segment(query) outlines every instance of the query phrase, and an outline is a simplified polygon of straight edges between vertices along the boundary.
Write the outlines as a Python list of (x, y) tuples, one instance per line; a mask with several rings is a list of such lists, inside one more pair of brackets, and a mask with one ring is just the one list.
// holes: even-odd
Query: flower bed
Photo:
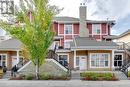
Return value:
[[(42, 74), (39, 76), (39, 80), (70, 80), (70, 76), (69, 75), (55, 76), (47, 74)], [(35, 75), (31, 74), (27, 75), (26, 76), (24, 75), (20, 75), (16, 77), (11, 77), (10, 80), (36, 80), (35, 77)]]
[(83, 80), (87, 80), (98, 81), (105, 81), (103, 80), (110, 81), (115, 81), (119, 80), (115, 77), (114, 73), (103, 73), (89, 72), (84, 72), (80, 74), (81, 76), (82, 81)]

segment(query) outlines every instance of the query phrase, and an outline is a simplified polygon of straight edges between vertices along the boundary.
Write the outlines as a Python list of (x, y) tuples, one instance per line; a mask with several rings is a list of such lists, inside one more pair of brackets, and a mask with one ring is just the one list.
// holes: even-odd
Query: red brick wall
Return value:
[(106, 29), (107, 24), (105, 23), (104, 22), (101, 26), (102, 30), (102, 34), (107, 34), (107, 27)]
[(89, 34), (92, 34), (92, 25), (93, 24), (89, 23), (88, 22), (87, 27), (89, 31)]
[(64, 34), (64, 24), (59, 24), (59, 34)]
[[(78, 23), (75, 23), (73, 24), (73, 30), (72, 30), (73, 31), (73, 34), (72, 35), (64, 35), (64, 24), (59, 24), (59, 29), (58, 29), (58, 23), (56, 23), (55, 21), (53, 26), (57, 36), (58, 35), (58, 30), (60, 35), (61, 36), (63, 37), (63, 40), (61, 42), (62, 47), (64, 43), (64, 40), (72, 40), (73, 39), (73, 36), (72, 35), (74, 35), (74, 36), (79, 36), (79, 24)], [(102, 37), (107, 35), (107, 34), (110, 35), (110, 29), (108, 29), (108, 28), (111, 28), (109, 27), (107, 28), (106, 26), (108, 25), (106, 23), (103, 23), (101, 24), (101, 30), (102, 32), (101, 32), (101, 35), (92, 35), (92, 23), (87, 23), (87, 27), (89, 29), (89, 35), (90, 37), (93, 37), (99, 40), (99, 39), (102, 40)], [(108, 29), (108, 30), (107, 29)]]
[(74, 33), (75, 34), (79, 34), (79, 24), (73, 24), (74, 31), (73, 29)]

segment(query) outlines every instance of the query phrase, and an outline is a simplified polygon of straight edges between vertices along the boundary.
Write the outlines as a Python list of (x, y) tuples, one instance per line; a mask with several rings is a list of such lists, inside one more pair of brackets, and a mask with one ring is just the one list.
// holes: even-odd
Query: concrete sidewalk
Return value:
[(0, 87), (130, 87), (130, 82), (129, 80), (113, 81), (82, 81), (78, 80), (62, 81), (28, 81), (22, 80), (18, 81), (17, 79), (17, 81), (13, 80), (15, 81), (9, 80), (0, 80)]

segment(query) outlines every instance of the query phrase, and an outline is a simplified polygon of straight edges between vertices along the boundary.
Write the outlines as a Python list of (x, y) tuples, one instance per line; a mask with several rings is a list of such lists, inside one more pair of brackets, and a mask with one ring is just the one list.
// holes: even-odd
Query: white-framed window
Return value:
[(72, 40), (65, 40), (64, 43), (64, 48), (70, 48), (70, 42), (72, 42)]
[(122, 66), (123, 62), (123, 54), (121, 53), (116, 53), (114, 56), (114, 65), (115, 67), (119, 67)]
[(0, 54), (0, 66), (7, 66), (7, 54)]
[(108, 68), (110, 64), (108, 63), (110, 63), (109, 59), (110, 61), (110, 54), (108, 53), (91, 53), (90, 56), (90, 67), (93, 68)]
[(92, 31), (93, 35), (100, 35), (101, 31), (101, 24), (93, 24), (92, 29)]
[(72, 34), (72, 24), (65, 24), (64, 27), (64, 34)]
[(67, 66), (69, 61), (69, 55), (67, 54), (58, 54), (58, 56), (59, 60), (58, 58), (59, 63), (65, 66)]

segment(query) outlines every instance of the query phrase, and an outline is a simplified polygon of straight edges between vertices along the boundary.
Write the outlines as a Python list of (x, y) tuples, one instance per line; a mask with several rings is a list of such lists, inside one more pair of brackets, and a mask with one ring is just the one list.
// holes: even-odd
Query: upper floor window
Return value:
[(93, 34), (98, 35), (101, 33), (101, 29), (100, 24), (93, 24), (93, 32), (92, 30)]
[(70, 24), (66, 24), (64, 28), (66, 28), (64, 30), (65, 34), (72, 34), (72, 25)]

